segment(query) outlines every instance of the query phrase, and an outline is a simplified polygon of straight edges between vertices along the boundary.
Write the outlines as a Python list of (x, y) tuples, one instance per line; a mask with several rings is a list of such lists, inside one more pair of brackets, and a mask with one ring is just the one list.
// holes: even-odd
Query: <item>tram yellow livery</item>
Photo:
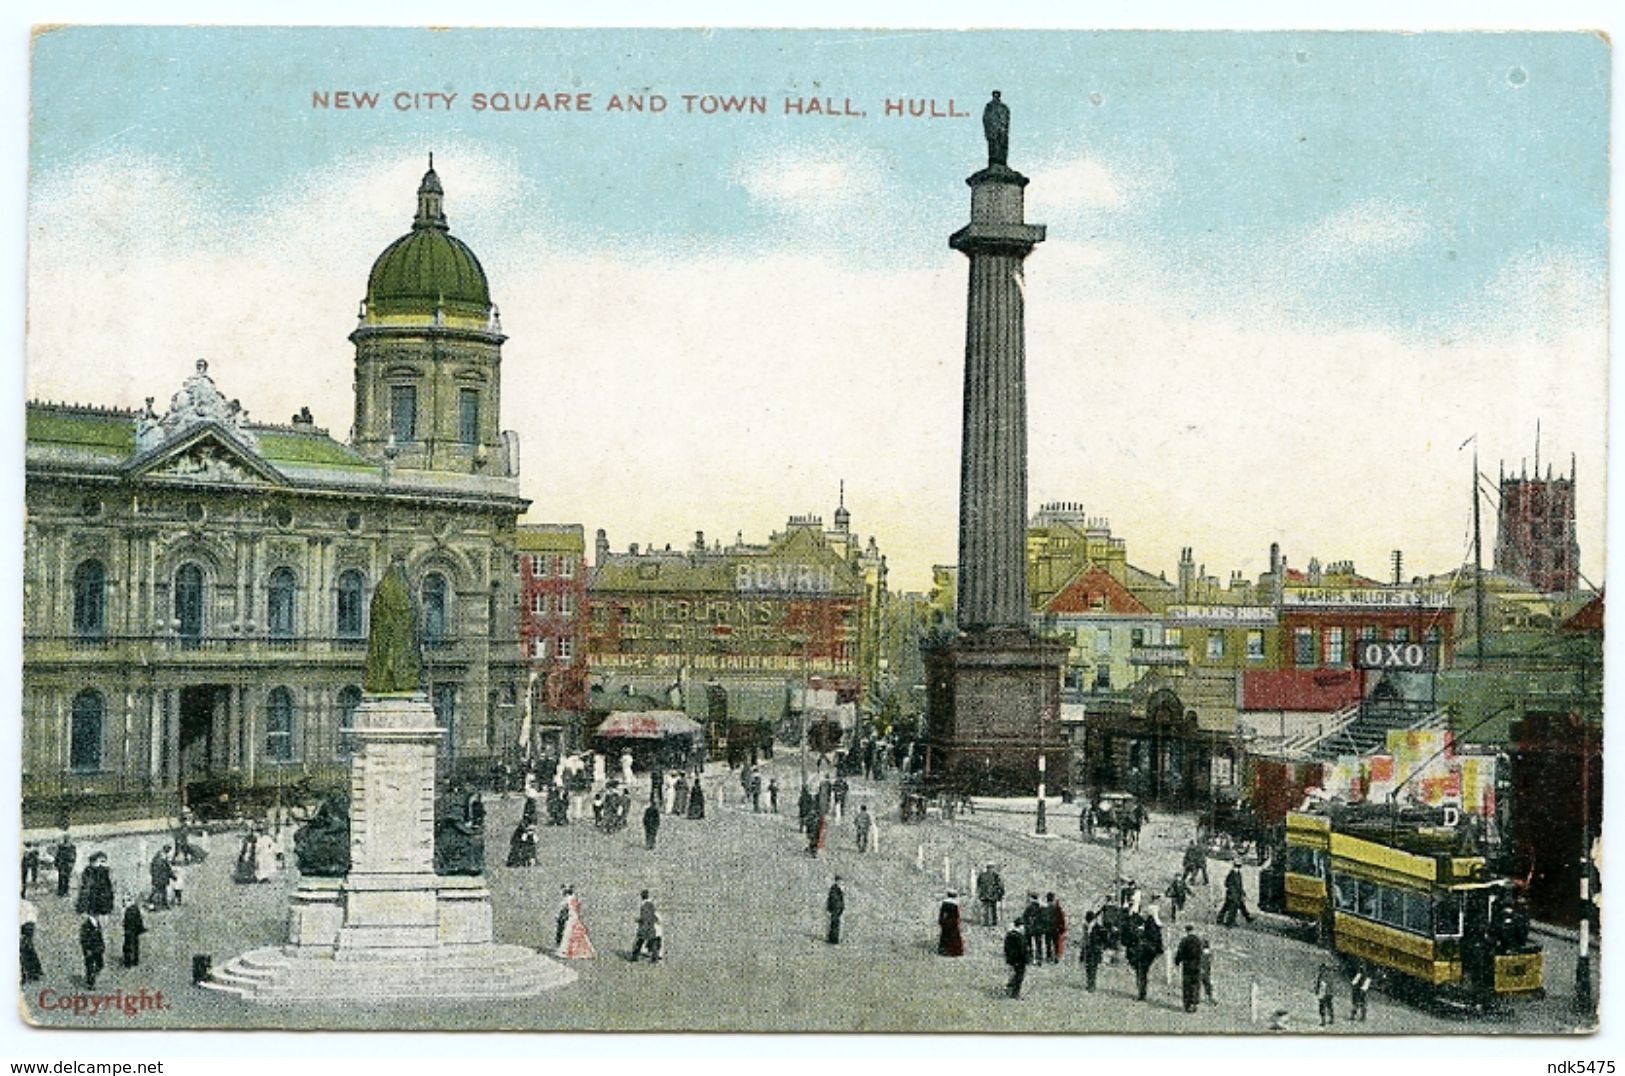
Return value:
[(1384, 971), (1435, 996), (1458, 997), (1477, 1004), (1540, 992), (1543, 984), (1542, 950), (1528, 939), (1528, 922), (1515, 884), (1492, 873), (1460, 826), (1441, 812), (1427, 812), (1421, 818), (1393, 808), (1329, 805), (1323, 810), (1291, 812), (1286, 819), (1285, 840), (1261, 876), (1260, 907), (1317, 924), (1323, 941), (1344, 957)]

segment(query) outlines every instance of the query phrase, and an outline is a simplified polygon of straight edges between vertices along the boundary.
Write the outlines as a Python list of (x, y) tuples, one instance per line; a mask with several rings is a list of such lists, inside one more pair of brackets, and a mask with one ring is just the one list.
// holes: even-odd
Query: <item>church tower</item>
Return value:
[(431, 157), (417, 193), (417, 209), (410, 232), (390, 244), (374, 262), (351, 342), (355, 345), (355, 418), (352, 437), (355, 448), (372, 457), (390, 459), (397, 468), (505, 476), (518, 472), (499, 427), (501, 346), (504, 340), (496, 307), (491, 303), (486, 275), (472, 249), (450, 234), (442, 203), (444, 192)]

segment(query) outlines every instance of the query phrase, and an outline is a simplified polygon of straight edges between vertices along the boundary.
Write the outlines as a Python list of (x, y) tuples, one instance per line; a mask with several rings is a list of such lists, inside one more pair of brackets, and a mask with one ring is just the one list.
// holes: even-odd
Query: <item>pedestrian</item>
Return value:
[(1058, 963), (1064, 956), (1064, 944), (1067, 931), (1065, 914), (1061, 904), (1053, 892), (1046, 894), (1047, 911), (1050, 934), (1047, 946), (1050, 963)]
[(964, 945), (961, 927), (961, 915), (956, 892), (949, 889), (940, 907), (938, 920), (939, 930), (938, 955), (950, 957), (959, 957), (964, 955)]
[(567, 888), (563, 909), (564, 918), (560, 931), (561, 938), (556, 955), (566, 959), (589, 959), (595, 955), (582, 915), (581, 903), (572, 886)]
[(873, 820), (867, 809), (867, 805), (861, 805), (854, 823), (857, 836), (857, 848), (859, 852), (867, 852), (869, 848), (870, 838), (873, 826)]
[(26, 847), (22, 857), (21, 866), (21, 893), (26, 895), (30, 885), (37, 882), (40, 863), (40, 853), (37, 846), (31, 844)]
[(1030, 892), (1027, 903), (1022, 914), (1023, 932), (1029, 947), (1029, 964), (1040, 963), (1042, 959), (1043, 911), (1036, 892)]
[(1372, 981), (1367, 966), (1363, 963), (1356, 967), (1351, 978), (1351, 1007), (1350, 1020), (1365, 1022), (1367, 1018), (1367, 1000)]
[(1185, 850), (1183, 857), (1183, 880), (1188, 885), (1195, 885), (1197, 876), (1200, 875), (1202, 885), (1209, 884), (1206, 857), (1205, 853), (1196, 841), (1192, 841)]
[(43, 971), (36, 947), (36, 936), (38, 917), (37, 907), (30, 901), (23, 897), (20, 901), (20, 960), (21, 982), (24, 986), (43, 977)]
[(828, 944), (838, 944), (840, 940), (841, 922), (845, 907), (844, 889), (841, 884), (841, 877), (837, 875), (834, 878), (826, 899), (826, 910), (828, 917), (828, 925), (826, 940)]
[(1213, 953), (1210, 940), (1203, 939), (1202, 944), (1201, 969), (1201, 981), (1204, 997), (1208, 1003), (1216, 1003), (1212, 983), (1212, 973)]
[(1126, 946), (1130, 962), (1135, 974), (1137, 999), (1143, 1001), (1147, 998), (1148, 977), (1150, 969), (1164, 950), (1160, 924), (1151, 915), (1142, 915), (1131, 920), (1130, 936)]
[(1201, 939), (1197, 937), (1193, 924), (1186, 923), (1185, 933), (1175, 952), (1174, 963), (1180, 967), (1183, 1007), (1185, 1012), (1192, 1013), (1196, 1011), (1199, 1003), (1202, 984), (1203, 945)]
[(1224, 881), (1225, 898), (1219, 914), (1219, 922), (1228, 927), (1233, 927), (1238, 913), (1250, 923), (1254, 920), (1246, 905), (1246, 897), (1244, 883), (1239, 863), (1233, 863), (1230, 871)]
[(810, 855), (816, 856), (819, 850), (825, 846), (825, 842), (827, 823), (826, 816), (820, 812), (809, 827), (808, 834), (808, 851)]
[(573, 887), (569, 885), (561, 886), (561, 897), (556, 916), (556, 928), (554, 946), (555, 950), (562, 948), (563, 940), (570, 913), (570, 904), (573, 891)]
[(507, 867), (530, 867), (536, 864), (536, 841), (534, 829), (521, 818), (511, 835), (509, 852), (506, 863)]
[(1011, 925), (1004, 939), (1004, 953), (1005, 961), (1010, 969), (1010, 976), (1006, 987), (1008, 996), (1013, 999), (1019, 999), (1029, 958), (1028, 942), (1023, 933), (1021, 920), (1015, 920)]
[(146, 929), (139, 902), (134, 896), (127, 896), (122, 923), (123, 940), (122, 953), (122, 966), (128, 968), (140, 965), (140, 940)]
[(1054, 963), (1054, 954), (1053, 949), (1055, 934), (1053, 899), (1052, 892), (1039, 907), (1036, 924), (1037, 936), (1037, 944), (1033, 963)]
[(1098, 970), (1107, 947), (1109, 936), (1109, 930), (1096, 912), (1091, 911), (1086, 914), (1085, 936), (1082, 952), (1082, 961), (1085, 967), (1086, 981), (1086, 990), (1093, 992), (1095, 988)]
[(1333, 995), (1333, 973), (1327, 965), (1322, 964), (1318, 967), (1314, 987), (1314, 991), (1317, 1002), (1320, 1026), (1325, 1027), (1335, 1023)]
[(68, 831), (64, 830), (61, 840), (59, 841), (53, 854), (53, 861), (57, 876), (57, 897), (65, 897), (69, 894), (72, 875), (77, 858), (77, 848), (72, 842)]
[(656, 842), (661, 822), (661, 811), (655, 803), (651, 802), (646, 808), (643, 817), (643, 826), (645, 833), (645, 839), (646, 849), (653, 850), (656, 846)]
[(775, 776), (769, 779), (768, 788), (770, 812), (775, 814), (779, 813), (779, 784)]
[(174, 905), (178, 907), (184, 903), (185, 873), (188, 868), (182, 866), (178, 863), (172, 863), (171, 868), (170, 888)]
[(81, 875), (80, 887), (75, 907), (76, 912), (100, 917), (112, 914), (114, 909), (114, 891), (106, 853), (98, 851), (91, 855)]
[(747, 790), (752, 806), (752, 813), (761, 813), (761, 800), (763, 785), (760, 773), (753, 769), (750, 773), (747, 785)]
[(849, 795), (849, 783), (844, 776), (837, 776), (833, 786), (835, 815), (838, 820), (844, 817)]
[(804, 782), (798, 800), (798, 826), (804, 832), (808, 829), (816, 815), (814, 799), (807, 785)]
[[(656, 934), (658, 915), (648, 889), (641, 891), (640, 897), (641, 901), (636, 921), (636, 933), (630, 959), (635, 963), (644, 949), (648, 948), (652, 962), (659, 962), (659, 955)], [(651, 809), (658, 811), (651, 803)]]
[(995, 927), (999, 919), (999, 905), (1005, 893), (1002, 879), (995, 864), (989, 863), (976, 879), (977, 896), (982, 914), (981, 924), (986, 927)]
[(687, 816), (689, 799), (689, 782), (686, 774), (679, 774), (676, 779), (673, 791), (673, 812), (679, 816)]
[(104, 967), (105, 941), (102, 927), (94, 915), (86, 914), (81, 923), (79, 938), (84, 963), (85, 983), (87, 989), (94, 989), (97, 976)]
[[(170, 884), (173, 878), (173, 866), (169, 855), (170, 847), (166, 845), (154, 855), (149, 864), (149, 874), (151, 886), (150, 904), (155, 908), (167, 908), (170, 902), (169, 897)], [(245, 849), (252, 848), (251, 844), (245, 841)]]
[(696, 773), (689, 796), (687, 817), (692, 820), (700, 820), (705, 818), (706, 798), (700, 773)]
[(1182, 874), (1173, 878), (1164, 894), (1170, 899), (1170, 922), (1177, 922), (1179, 915), (1183, 910), (1190, 895), (1190, 889)]

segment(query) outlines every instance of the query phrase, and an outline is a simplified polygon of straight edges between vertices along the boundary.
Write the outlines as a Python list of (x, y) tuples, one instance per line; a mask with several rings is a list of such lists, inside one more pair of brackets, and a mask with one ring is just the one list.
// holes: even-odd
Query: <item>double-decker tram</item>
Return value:
[(1543, 960), (1540, 945), (1529, 942), (1528, 921), (1516, 883), (1491, 870), (1477, 846), (1471, 823), (1448, 809), (1411, 809), (1330, 803), (1287, 815), (1284, 841), (1260, 876), (1260, 908), (1316, 924), (1322, 941), (1346, 960), (1383, 973), (1392, 989), (1482, 1008), (1542, 990)]

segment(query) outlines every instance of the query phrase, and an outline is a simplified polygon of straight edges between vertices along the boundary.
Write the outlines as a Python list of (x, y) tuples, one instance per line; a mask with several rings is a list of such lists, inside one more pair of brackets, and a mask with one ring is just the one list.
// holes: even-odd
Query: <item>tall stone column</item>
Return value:
[(970, 257), (964, 378), (959, 540), (958, 625), (964, 631), (1004, 628), (1026, 630), (1029, 615), (1025, 568), (1027, 455), (1023, 261), (1045, 236), (1044, 226), (1024, 223), (1024, 189), (1029, 180), (1002, 163), (994, 163), (966, 179), (972, 190), (971, 223), (953, 234), (949, 245)]
[(1033, 635), (1026, 582), (1026, 401), (1023, 264), (1046, 230), (1024, 222), (1024, 189), (1028, 180), (1007, 165), (1009, 113), (996, 90), (982, 117), (988, 142), (988, 166), (966, 179), (971, 191), (971, 222), (950, 236), (950, 246), (969, 257), (959, 524), (958, 636), (950, 644), (928, 643), (925, 653), (929, 739), (927, 779), (940, 788), (1004, 795), (1043, 789), (1046, 775), (1070, 773), (1059, 723), (1059, 692), (1065, 645)]

